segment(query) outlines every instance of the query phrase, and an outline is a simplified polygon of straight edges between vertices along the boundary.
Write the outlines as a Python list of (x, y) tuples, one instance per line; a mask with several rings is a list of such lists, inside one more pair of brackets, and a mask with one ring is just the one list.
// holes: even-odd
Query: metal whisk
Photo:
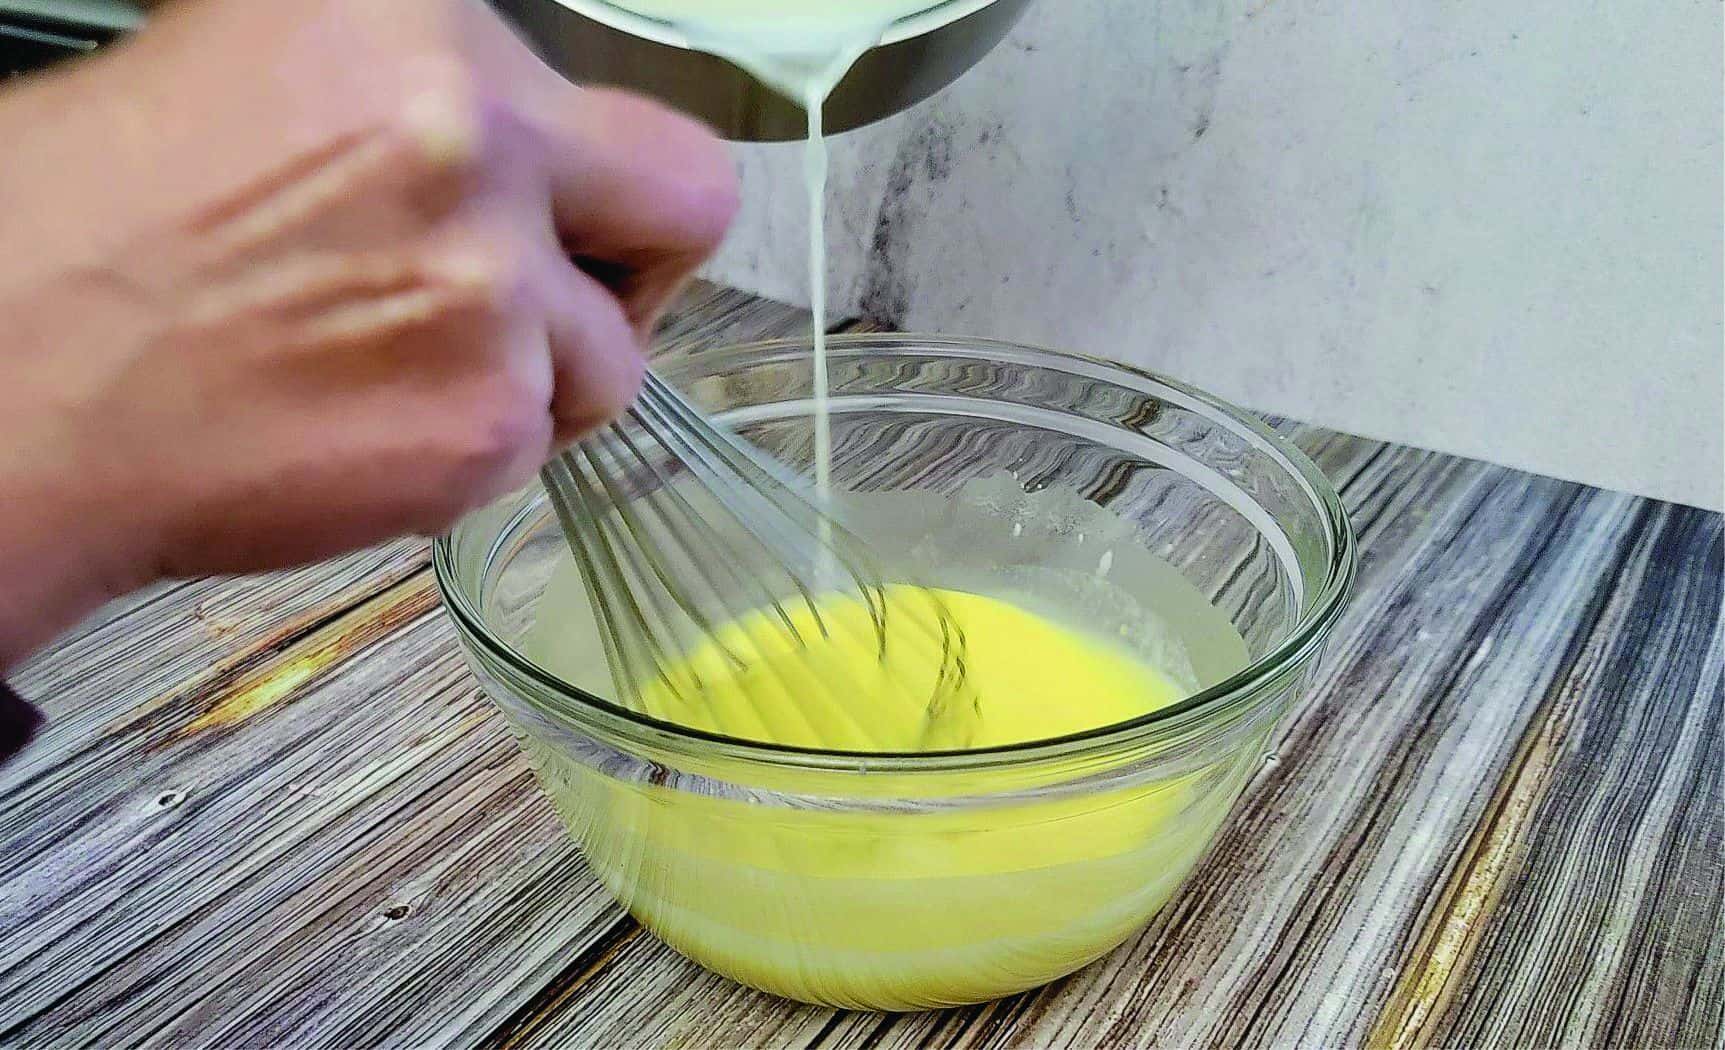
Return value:
[(974, 698), (966, 687), (965, 636), (936, 592), (888, 578), (875, 554), (827, 513), (790, 472), (716, 423), (652, 372), (629, 413), (547, 464), (541, 475), (589, 593), (620, 701), (648, 714), (734, 736), (841, 750), (890, 750), (964, 746), (974, 724)]

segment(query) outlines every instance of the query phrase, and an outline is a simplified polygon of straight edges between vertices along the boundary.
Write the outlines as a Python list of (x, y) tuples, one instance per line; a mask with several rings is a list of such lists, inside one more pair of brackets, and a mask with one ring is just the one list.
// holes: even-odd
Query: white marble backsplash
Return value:
[[(1717, 508), (1725, 505), (1721, 36), (1719, 0), (1609, 4), (1294, 0), (1041, 0), (1000, 50), (943, 95), (889, 122), (834, 140), (830, 288), (837, 311), (863, 312), (906, 328), (989, 335), (1084, 351), (1167, 372), (1260, 410), (1645, 495)], [(797, 146), (738, 146), (747, 199), (737, 231), (710, 271), (720, 281), (806, 303), (805, 218)]]

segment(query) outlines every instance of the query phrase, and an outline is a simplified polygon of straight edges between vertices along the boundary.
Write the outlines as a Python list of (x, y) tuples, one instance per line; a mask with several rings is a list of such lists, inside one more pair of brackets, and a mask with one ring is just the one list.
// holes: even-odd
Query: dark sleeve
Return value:
[(4, 681), (0, 679), (0, 764), (4, 763), (30, 742), (41, 722), (41, 716), (37, 709), (23, 701)]

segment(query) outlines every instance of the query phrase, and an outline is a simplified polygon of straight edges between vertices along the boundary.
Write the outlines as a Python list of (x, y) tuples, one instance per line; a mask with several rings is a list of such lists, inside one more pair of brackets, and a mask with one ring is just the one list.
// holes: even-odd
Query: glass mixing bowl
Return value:
[[(1068, 737), (982, 751), (915, 755), (821, 752), (729, 739), (650, 720), (608, 700), (609, 683), (590, 622), (559, 645), (534, 637), (536, 615), (569, 555), (541, 491), (528, 489), (472, 516), (435, 545), (436, 577), (473, 669), (510, 723), (596, 874), (628, 910), (674, 948), (717, 972), (780, 996), (836, 1007), (900, 1010), (975, 1003), (1034, 987), (1082, 967), (1124, 941), (1164, 904), (1200, 857), (1263, 756), (1270, 733), (1296, 697), (1344, 603), (1355, 571), (1352, 532), (1334, 490), (1310, 461), (1257, 420), (1185, 385), (1097, 360), (990, 341), (856, 334), (830, 342), (835, 480), (863, 512), (865, 536), (912, 560), (940, 586), (1005, 590), (1092, 631), (1112, 633), (1165, 666), (1175, 653), (1195, 694), (1137, 720)], [(796, 340), (665, 355), (656, 369), (752, 441), (801, 466), (811, 454), (810, 347)]]

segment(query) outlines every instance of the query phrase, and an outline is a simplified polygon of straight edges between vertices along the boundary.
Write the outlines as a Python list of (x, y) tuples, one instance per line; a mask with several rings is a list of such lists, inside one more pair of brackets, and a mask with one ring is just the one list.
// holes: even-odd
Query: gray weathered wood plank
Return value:
[(1725, 559), (1720, 516), (1670, 505), (1645, 504), (1636, 543), (1619, 563), (1604, 607), (1564, 680), (1554, 685), (1548, 719), (1557, 729), (1558, 755), (1528, 819), (1526, 842), (1503, 877), (1503, 900), (1481, 919), (1480, 948), (1433, 1035), (1438, 1043), (1693, 1047), (1717, 1046), (1725, 1036), (1725, 635), (1719, 621)]
[(66, 826), (75, 826), (97, 815), (83, 786), (126, 776), (136, 739), (127, 727), (164, 720), (169, 709), (200, 704), (256, 661), (324, 621), (426, 567), (429, 556), (424, 541), (404, 540), (315, 567), (245, 579), (211, 579), (164, 586), (102, 610), (50, 651), (23, 665), (13, 679), (19, 691), (40, 701), (53, 720), (42, 740), (0, 770), (0, 875)]
[[(1725, 648), (1720, 622), (1720, 517), (1293, 425), (1286, 426), (1341, 488), (1362, 538), (1361, 588), (1317, 680), (1199, 872), (1147, 931), (1101, 963), (1051, 988), (974, 1009), (902, 1017), (839, 1013), (788, 1004), (735, 987), (678, 958), (619, 911), (592, 880), (503, 727), (466, 674), (435, 600), (422, 543), (408, 542), (293, 574), (164, 585), (107, 608), (16, 677), (53, 717), (46, 737), (0, 774), (0, 1045), (316, 1046), (893, 1046), (1720, 1045), (1725, 995)], [(661, 329), (666, 341), (717, 342), (800, 333), (805, 313), (701, 284)]]

